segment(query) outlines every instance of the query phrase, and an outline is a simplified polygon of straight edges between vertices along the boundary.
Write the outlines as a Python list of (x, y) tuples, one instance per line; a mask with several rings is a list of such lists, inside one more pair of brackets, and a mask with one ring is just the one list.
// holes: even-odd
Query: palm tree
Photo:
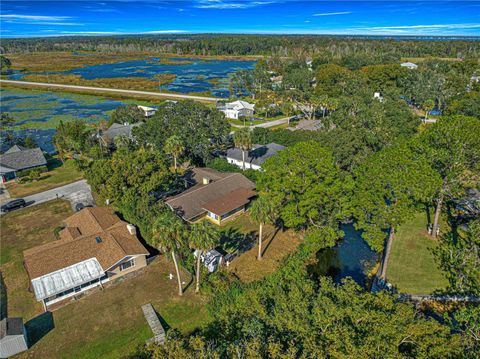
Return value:
[(275, 209), (271, 201), (265, 197), (261, 196), (254, 201), (250, 209), (250, 215), (253, 220), (259, 224), (259, 233), (258, 252), (257, 259), (260, 260), (262, 259), (262, 249), (263, 225), (274, 222), (275, 214)]
[(201, 258), (204, 253), (209, 250), (215, 247), (218, 242), (219, 234), (217, 230), (213, 225), (206, 221), (202, 221), (191, 226), (190, 237), (190, 247), (195, 250), (197, 250), (196, 277), (196, 287), (195, 292), (199, 294), (200, 288), (200, 280)]
[(185, 147), (181, 138), (177, 135), (173, 135), (166, 140), (164, 147), (164, 151), (168, 154), (172, 155), (174, 161), (174, 165), (175, 173), (177, 173), (177, 160), (180, 155), (185, 151)]
[(186, 228), (182, 220), (169, 210), (165, 210), (157, 219), (153, 225), (152, 234), (152, 245), (164, 252), (170, 252), (173, 260), (176, 272), (178, 284), (178, 294), (183, 296), (183, 291), (179, 269), (176, 257), (176, 252), (182, 245), (184, 241)]
[(241, 149), (242, 151), (242, 161), (243, 163), (242, 170), (245, 171), (245, 152), (251, 149), (252, 147), (252, 136), (251, 132), (249, 128), (244, 127), (238, 130), (234, 133), (234, 142), (236, 147)]

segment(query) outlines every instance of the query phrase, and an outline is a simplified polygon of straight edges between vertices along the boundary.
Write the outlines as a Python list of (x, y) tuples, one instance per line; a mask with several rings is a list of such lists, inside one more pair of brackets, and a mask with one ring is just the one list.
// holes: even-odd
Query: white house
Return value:
[[(275, 155), (279, 151), (283, 150), (285, 147), (281, 145), (272, 143), (265, 145), (254, 145), (252, 150), (248, 151), (245, 155), (245, 168), (247, 169), (260, 170), (263, 163), (269, 158)], [(233, 164), (239, 167), (239, 168), (243, 168), (243, 161), (242, 150), (238, 148), (232, 148), (227, 150), (226, 158), (228, 163)]]
[(411, 70), (419, 68), (418, 67), (418, 65), (414, 63), (410, 62), (403, 62), (405, 63), (401, 63), (400, 66), (405, 67)]
[(246, 117), (253, 116), (254, 112), (254, 104), (251, 104), (245, 101), (238, 100), (230, 103), (226, 103), (224, 107), (220, 108), (220, 111), (224, 113), (227, 118), (235, 119), (239, 119), (239, 117)]
[(144, 116), (146, 117), (150, 117), (154, 115), (156, 113), (157, 109), (155, 108), (144, 106), (138, 105), (137, 107), (144, 112)]

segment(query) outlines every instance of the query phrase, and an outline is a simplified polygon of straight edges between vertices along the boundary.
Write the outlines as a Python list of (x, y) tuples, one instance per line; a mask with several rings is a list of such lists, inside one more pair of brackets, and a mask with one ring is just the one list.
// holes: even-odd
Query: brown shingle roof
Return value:
[(200, 215), (206, 212), (204, 208), (205, 205), (221, 198), (227, 194), (240, 188), (252, 190), (255, 186), (253, 182), (248, 179), (240, 173), (227, 173), (224, 177), (213, 181), (206, 185), (198, 184), (193, 188), (167, 200), (166, 203), (174, 210), (186, 220), (191, 220)]
[(244, 188), (243, 187), (232, 191), (219, 198), (205, 204), (203, 208), (206, 210), (218, 215), (221, 216), (244, 205), (248, 203), (253, 196), (255, 196), (255, 192), (250, 189)]
[[(135, 235), (131, 235), (127, 228), (128, 223), (121, 220), (107, 208), (100, 208), (85, 208), (65, 220), (67, 227), (61, 231), (59, 240), (29, 249), (24, 252), (25, 266), (31, 279), (33, 279), (91, 258), (96, 258), (104, 270), (108, 269), (126, 256), (133, 255), (148, 254), (148, 252)], [(99, 242), (96, 237), (101, 238)]]

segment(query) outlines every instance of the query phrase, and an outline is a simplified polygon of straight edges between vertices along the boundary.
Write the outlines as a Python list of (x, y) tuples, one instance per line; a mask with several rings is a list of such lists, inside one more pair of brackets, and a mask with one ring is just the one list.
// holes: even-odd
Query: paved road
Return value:
[(34, 82), (11, 80), (0, 80), (0, 83), (5, 83), (27, 85), (43, 87), (53, 87), (69, 89), (86, 90), (90, 91), (109, 92), (128, 94), (139, 95), (144, 95), (154, 97), (187, 99), (212, 102), (216, 102), (220, 100), (219, 98), (199, 96), (166, 93), (156, 92), (152, 92), (133, 90), (119, 89), (107, 88), (84, 86), (74, 85), (58, 84), (48, 83)]
[(257, 128), (255, 127), (261, 128), (265, 128), (274, 127), (283, 124), (288, 123), (289, 119), (293, 118), (291, 117), (287, 117), (272, 121), (267, 121), (263, 123), (251, 126), (246, 126), (234, 124), (230, 124), (234, 127), (239, 128), (247, 127), (252, 128)]
[(28, 205), (35, 205), (39, 204), (55, 199), (59, 198), (67, 200), (71, 203), (73, 209), (75, 210), (75, 206), (77, 203), (81, 203), (85, 205), (94, 205), (94, 200), (92, 196), (90, 187), (85, 180), (81, 180), (69, 184), (32, 195), (23, 197), (27, 204)]

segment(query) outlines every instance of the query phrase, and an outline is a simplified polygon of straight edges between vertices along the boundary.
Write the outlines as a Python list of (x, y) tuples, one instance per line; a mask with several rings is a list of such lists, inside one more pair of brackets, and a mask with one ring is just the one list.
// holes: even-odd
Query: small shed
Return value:
[(220, 252), (215, 249), (212, 249), (204, 254), (202, 259), (205, 266), (208, 270), (211, 273), (216, 271), (221, 264), (223, 260), (223, 256)]
[(7, 358), (17, 354), (24, 351), (28, 349), (27, 338), (25, 327), (24, 327), (22, 318), (16, 317), (11, 318), (4, 318), (0, 323), (0, 358)]

